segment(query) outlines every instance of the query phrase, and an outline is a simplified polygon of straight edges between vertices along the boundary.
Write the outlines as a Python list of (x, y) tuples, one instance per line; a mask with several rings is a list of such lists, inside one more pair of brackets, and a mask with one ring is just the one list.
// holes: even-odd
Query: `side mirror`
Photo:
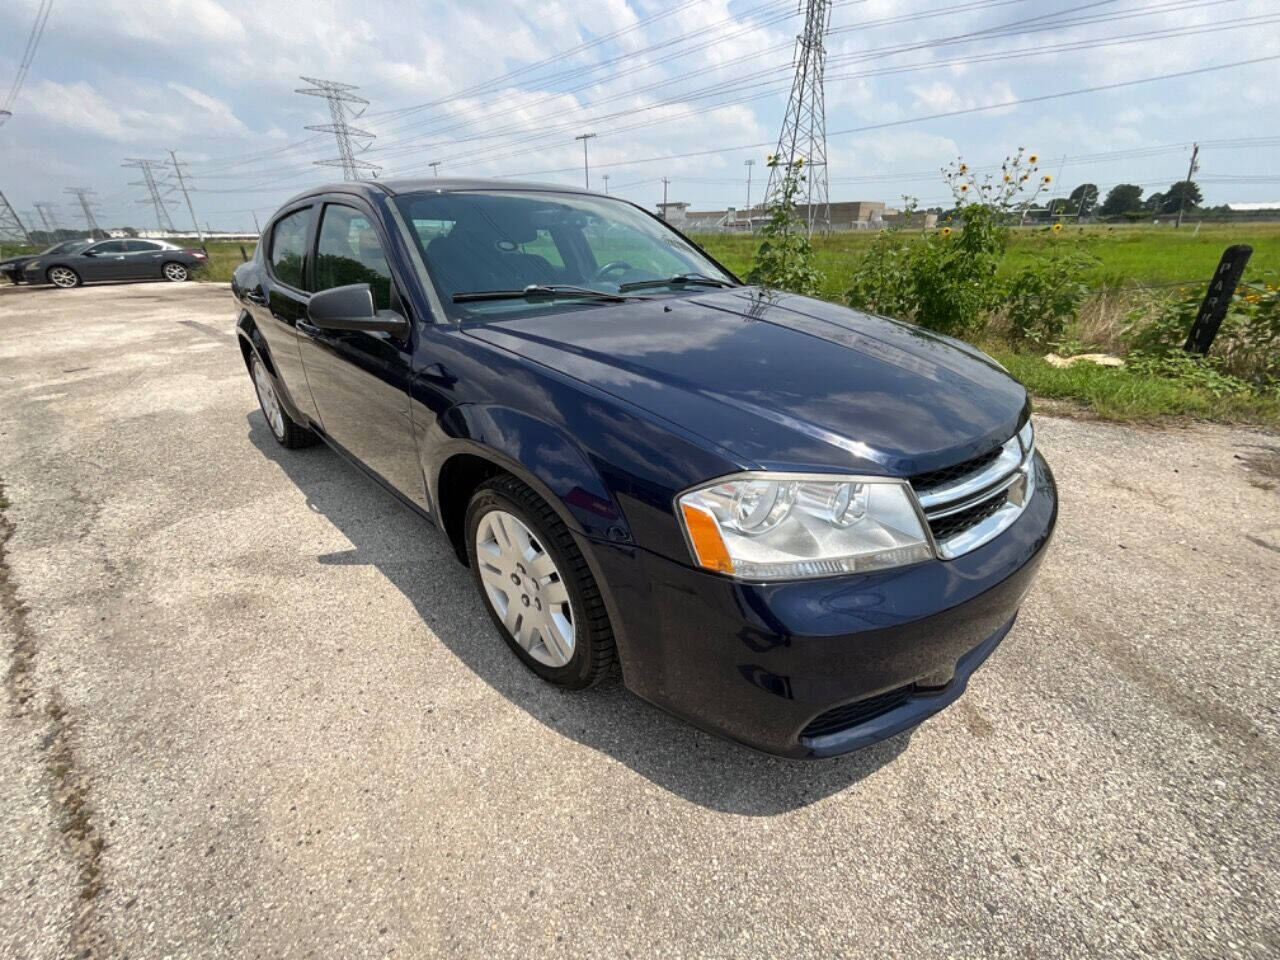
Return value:
[(375, 332), (385, 332), (402, 337), (408, 330), (408, 321), (398, 313), (388, 310), (376, 311), (370, 284), (354, 284), (330, 289), (313, 294), (309, 300), (307, 312), (309, 322), (319, 328), (329, 330)]
[(93, 257), (98, 256), (97, 251), (91, 249), (87, 249), (81, 252), (81, 256)]

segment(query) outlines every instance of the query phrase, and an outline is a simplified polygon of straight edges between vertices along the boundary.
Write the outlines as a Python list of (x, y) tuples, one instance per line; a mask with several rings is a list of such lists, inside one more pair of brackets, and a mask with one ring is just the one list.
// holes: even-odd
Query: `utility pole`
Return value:
[(609, 187), (608, 185), (610, 177), (610, 174), (603, 174), (602, 178), (604, 182), (604, 191), (607, 196), (609, 193)]
[(581, 140), (583, 144), (584, 158), (584, 179), (586, 189), (590, 190), (589, 177), (588, 154), (588, 141), (598, 135), (593, 132), (579, 135), (574, 138), (576, 140)]
[(666, 220), (668, 213), (667, 203), (668, 201), (668, 187), (669, 181), (667, 177), (662, 177), (663, 190), (662, 219)]
[(53, 234), (60, 232), (60, 228), (57, 222), (56, 216), (53, 210), (55, 205), (49, 202), (35, 202), (34, 206), (48, 233)]
[(751, 189), (753, 168), (756, 162), (755, 159), (746, 159), (743, 164), (747, 167), (747, 192), (746, 209), (749, 232), (753, 233), (751, 201)]
[[(339, 158), (313, 161), (316, 165), (340, 167), (343, 171), (344, 180), (352, 181), (361, 179), (360, 170), (369, 170), (375, 178), (380, 166), (356, 158), (356, 154), (365, 150), (377, 135), (350, 125), (349, 120), (358, 118), (368, 105), (368, 101), (350, 92), (359, 88), (354, 85), (306, 77), (300, 77), (312, 87), (295, 89), (297, 93), (325, 98), (328, 103), (332, 124), (306, 126), (306, 130), (335, 133), (339, 154)], [(358, 105), (359, 109), (349, 114), (347, 104)], [(359, 146), (353, 146), (352, 140), (367, 141)]]
[(1182, 222), (1185, 207), (1186, 199), (1190, 184), (1194, 175), (1198, 169), (1198, 165), (1197, 161), (1199, 148), (1198, 143), (1194, 143), (1186, 180), (1180, 198), (1178, 213), (1175, 223), (1175, 228), (1180, 227)]
[(829, 181), (825, 125), (825, 99), (824, 86), (825, 52), (824, 40), (829, 27), (832, 0), (803, 0), (806, 6), (804, 31), (797, 39), (794, 81), (775, 152), (776, 165), (771, 168), (766, 198), (771, 201), (781, 193), (783, 183), (794, 160), (803, 159), (807, 170), (807, 233), (811, 236), (816, 222), (823, 230), (830, 230)]
[(189, 195), (188, 188), (182, 170), (185, 164), (177, 160), (175, 151), (170, 148), (169, 152), (173, 169), (190, 214), (202, 247), (205, 247), (205, 238), (200, 229)]
[(19, 217), (17, 212), (0, 191), (0, 240), (29, 244), (32, 243), (31, 237)]
[(256, 212), (251, 210), (251, 214), (253, 218), (255, 225), (255, 231), (261, 239), (261, 230), (260, 226)]
[(96, 234), (101, 232), (91, 208), (88, 196), (94, 193), (93, 189), (80, 187), (68, 187), (64, 192), (74, 195), (79, 201), (86, 223), (90, 239), (97, 239)]
[(437, 160), (429, 163), (429, 165), (433, 170), (434, 176), (438, 177), (438, 167), (441, 165), (442, 161)]
[(151, 203), (155, 209), (157, 224), (160, 230), (172, 233), (176, 232), (160, 189), (160, 185), (155, 176), (153, 168), (157, 164), (153, 161), (143, 158), (127, 158), (123, 166), (127, 168), (135, 168), (142, 171), (143, 179), (139, 181), (131, 182), (130, 186), (142, 186), (146, 188), (149, 194), (149, 200), (139, 201), (143, 203)]

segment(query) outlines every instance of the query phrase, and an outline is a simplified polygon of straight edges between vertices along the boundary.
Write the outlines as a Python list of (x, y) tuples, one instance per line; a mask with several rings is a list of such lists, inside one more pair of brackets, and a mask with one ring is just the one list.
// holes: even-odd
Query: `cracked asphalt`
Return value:
[(528, 675), (494, 634), (468, 577), (433, 529), (324, 448), (285, 452), (270, 439), (234, 341), (232, 301), (224, 285), (137, 284), (69, 290), (0, 289), (0, 619), (6, 676), (0, 750), (0, 957), (189, 957), (1273, 957), (1280, 953), (1280, 437), (1213, 426), (1134, 428), (1041, 416), (1039, 442), (1057, 472), (1063, 505), (1058, 535), (1017, 626), (956, 705), (909, 735), (835, 762), (805, 766), (756, 755), (693, 730), (610, 684), (583, 694), (561, 694)]

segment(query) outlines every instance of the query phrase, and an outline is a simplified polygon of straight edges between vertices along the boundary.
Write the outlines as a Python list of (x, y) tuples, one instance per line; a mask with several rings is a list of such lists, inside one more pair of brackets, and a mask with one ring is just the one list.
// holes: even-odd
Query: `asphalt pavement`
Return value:
[(496, 636), (469, 579), (440, 534), (325, 448), (287, 452), (270, 438), (235, 343), (233, 304), (225, 284), (147, 284), (0, 291), (0, 634), (7, 683), (0, 739), (0, 957), (482, 957), (1276, 957), (1280, 948), (1280, 437), (1209, 425), (1135, 428), (1041, 415), (1038, 442), (1058, 475), (1062, 504), (1058, 534), (1016, 627), (954, 706), (912, 733), (835, 762), (803, 765), (750, 753), (673, 720), (614, 683), (580, 694), (559, 693), (527, 673)]

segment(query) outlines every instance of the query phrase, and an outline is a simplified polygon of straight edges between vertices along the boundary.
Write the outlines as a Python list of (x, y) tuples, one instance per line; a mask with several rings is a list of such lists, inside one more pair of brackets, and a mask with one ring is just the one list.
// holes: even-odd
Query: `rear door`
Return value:
[(161, 244), (144, 240), (125, 240), (124, 276), (131, 278), (159, 278), (161, 274), (161, 263), (165, 249)]
[(315, 211), (312, 202), (308, 201), (285, 210), (269, 225), (263, 237), (263, 266), (259, 288), (247, 292), (258, 328), (267, 344), (278, 380), (296, 410), (315, 423), (320, 424), (320, 418), (306, 383), (298, 348), (296, 328), (299, 320), (305, 319), (309, 296), (307, 274)]
[[(302, 320), (297, 328), (304, 369), (326, 435), (415, 503), (425, 504), (425, 487), (410, 419), (408, 390), (411, 371), (413, 328), (403, 338), (380, 332), (322, 330)], [(385, 253), (387, 246), (378, 220), (370, 208), (354, 198), (345, 197), (323, 203), (311, 273), (313, 291), (366, 282), (372, 287), (376, 309), (393, 309), (408, 318)]]

